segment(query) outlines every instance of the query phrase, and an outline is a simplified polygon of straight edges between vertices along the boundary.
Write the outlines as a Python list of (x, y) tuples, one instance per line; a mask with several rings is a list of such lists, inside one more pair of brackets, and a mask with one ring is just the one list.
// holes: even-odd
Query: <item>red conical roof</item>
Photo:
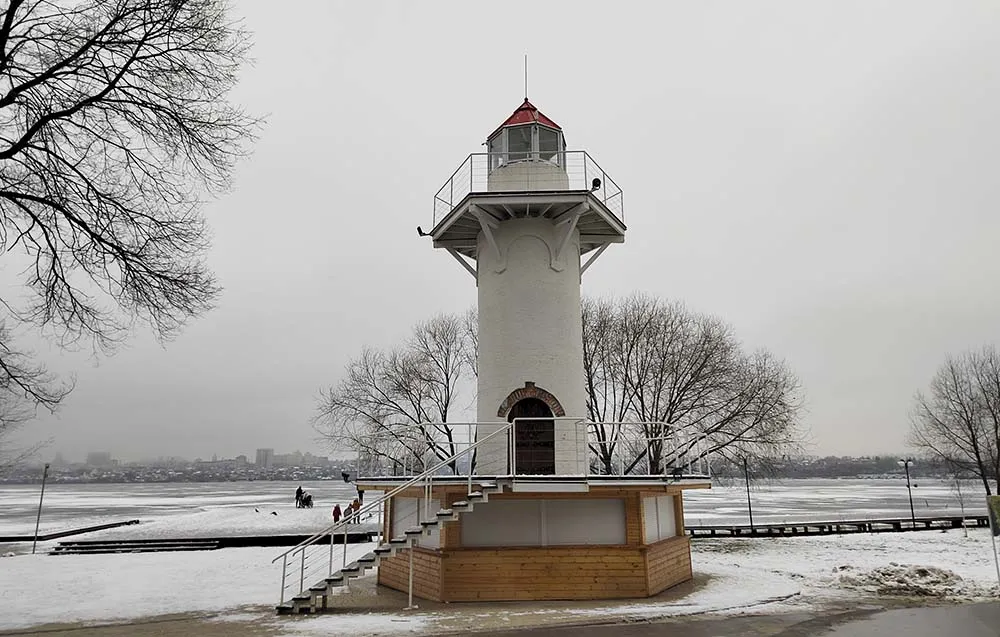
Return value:
[(505, 127), (524, 124), (537, 123), (556, 129), (561, 131), (561, 127), (543, 114), (526, 98), (523, 103), (498, 127), (488, 137), (488, 139), (493, 137), (499, 130)]

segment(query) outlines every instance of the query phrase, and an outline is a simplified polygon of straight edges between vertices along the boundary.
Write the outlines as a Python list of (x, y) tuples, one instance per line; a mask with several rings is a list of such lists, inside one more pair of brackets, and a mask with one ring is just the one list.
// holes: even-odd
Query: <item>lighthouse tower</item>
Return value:
[(586, 416), (580, 295), (581, 275), (608, 245), (625, 241), (621, 191), (584, 151), (567, 151), (562, 128), (526, 99), (486, 140), (488, 152), (471, 155), (435, 197), (435, 225), (430, 233), (434, 247), (447, 250), (470, 272), (478, 285), (478, 351), (477, 439), (482, 439), (504, 423), (515, 422), (512, 453), (507, 452), (510, 441), (498, 437), (478, 451), (477, 474), (582, 475), (587, 471)]
[[(692, 578), (689, 541), (684, 532), (683, 491), (711, 486), (706, 476), (685, 475), (680, 467), (651, 468), (646, 446), (666, 444), (664, 439), (644, 438), (644, 423), (602, 423), (629, 434), (628, 444), (589, 437), (584, 376), (580, 289), (582, 277), (611, 244), (624, 242), (626, 230), (621, 190), (584, 150), (568, 150), (562, 128), (526, 100), (486, 138), (486, 152), (470, 154), (434, 196), (434, 221), (429, 233), (418, 227), (418, 233), (455, 258), (478, 287), (478, 388), (475, 438), (448, 459), (441, 457), (442, 447), (451, 453), (451, 437), (443, 447), (433, 436), (439, 431), (435, 423), (413, 425), (414, 438), (437, 446), (426, 456), (439, 459), (412, 475), (381, 474), (358, 476), (356, 488), (380, 493), (367, 501), (382, 503), (382, 545), (326, 581), (339, 582), (377, 564), (379, 585), (438, 601), (593, 599), (646, 597)], [(317, 598), (311, 593), (301, 597), (304, 603)], [(325, 583), (309, 590), (326, 591)]]

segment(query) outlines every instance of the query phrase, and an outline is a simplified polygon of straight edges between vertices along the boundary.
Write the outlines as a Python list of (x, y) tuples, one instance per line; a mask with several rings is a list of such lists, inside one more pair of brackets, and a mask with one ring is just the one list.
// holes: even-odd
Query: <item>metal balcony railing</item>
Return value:
[[(526, 153), (471, 153), (434, 196), (434, 226), (443, 219), (470, 193), (489, 193), (489, 175), (495, 170), (522, 162), (546, 162), (562, 169), (566, 178), (552, 179), (551, 183), (539, 182), (539, 177), (526, 170), (524, 174), (524, 190), (536, 191), (545, 190), (565, 190), (569, 191), (592, 190), (594, 178), (600, 179), (601, 186), (593, 193), (621, 222), (625, 222), (621, 189), (586, 151), (562, 151), (552, 155), (551, 159), (542, 159), (538, 154)], [(508, 173), (504, 176), (505, 190), (510, 190), (511, 178)]]

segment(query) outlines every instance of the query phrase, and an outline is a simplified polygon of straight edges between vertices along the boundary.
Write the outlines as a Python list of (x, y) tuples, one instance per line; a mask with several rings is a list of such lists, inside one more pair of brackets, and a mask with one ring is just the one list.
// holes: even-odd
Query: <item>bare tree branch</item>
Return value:
[(994, 346), (987, 346), (977, 351), (970, 351), (954, 357), (948, 357), (932, 379), (927, 394), (917, 392), (911, 415), (911, 443), (917, 447), (945, 460), (956, 472), (974, 476), (982, 482), (988, 495), (1000, 491), (1000, 355)]
[[(323, 392), (313, 421), (315, 427), (333, 446), (350, 449), (367, 458), (382, 458), (420, 468), (427, 454), (442, 461), (457, 453), (471, 432), (457, 429), (449, 422), (458, 398), (458, 385), (469, 372), (470, 344), (467, 331), (468, 317), (441, 315), (415, 326), (410, 339), (403, 347), (387, 352), (365, 348), (360, 357), (349, 362), (345, 375), (340, 384)], [(454, 472), (458, 471), (457, 462), (450, 465)]]
[[(64, 346), (84, 339), (105, 352), (113, 351), (136, 322), (148, 323), (161, 340), (175, 336), (188, 320), (211, 308), (220, 288), (203, 262), (209, 238), (200, 210), (206, 196), (226, 190), (235, 162), (243, 156), (260, 123), (226, 100), (249, 50), (249, 34), (227, 17), (228, 3), (218, 0), (12, 0), (0, 12), (0, 242), (21, 271), (22, 281), (30, 295), (22, 307), (0, 298), (9, 313), (8, 320), (54, 334)], [(36, 403), (49, 407), (60, 392), (47, 394), (41, 386), (28, 392)], [(0, 352), (0, 366), (10, 371), (9, 352)]]

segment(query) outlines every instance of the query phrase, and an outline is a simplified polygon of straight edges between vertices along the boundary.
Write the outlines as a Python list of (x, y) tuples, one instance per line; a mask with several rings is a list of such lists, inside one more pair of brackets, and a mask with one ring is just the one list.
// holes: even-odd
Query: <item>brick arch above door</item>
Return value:
[(543, 401), (551, 410), (554, 417), (565, 417), (565, 411), (562, 406), (553, 394), (541, 388), (535, 386), (534, 382), (525, 382), (525, 386), (513, 391), (502, 401), (497, 412), (497, 416), (505, 418), (508, 414), (513, 406), (519, 401), (528, 398), (533, 398)]

